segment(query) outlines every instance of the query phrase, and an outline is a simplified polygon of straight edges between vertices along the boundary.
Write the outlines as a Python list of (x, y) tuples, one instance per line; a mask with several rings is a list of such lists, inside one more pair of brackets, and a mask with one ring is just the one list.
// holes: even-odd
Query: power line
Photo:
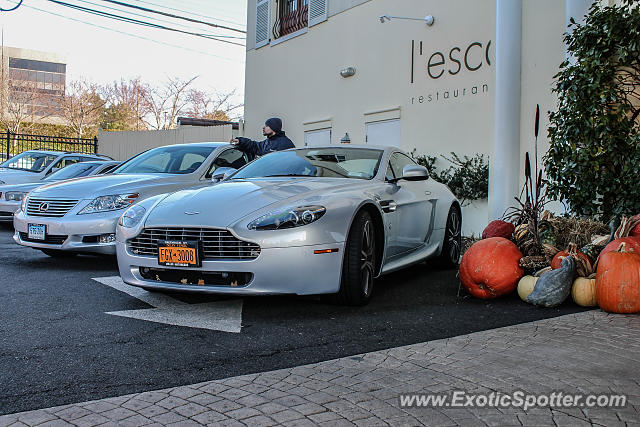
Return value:
[(154, 13), (178, 19), (181, 19), (192, 22), (211, 26), (216, 28), (220, 28), (238, 32), (246, 34), (246, 31), (234, 28), (211, 23), (190, 18), (172, 14), (166, 12), (158, 11), (144, 7), (130, 4), (122, 2), (115, 0), (101, 0), (110, 3), (145, 11), (150, 13)]
[[(130, 14), (131, 15), (149, 19), (154, 19), (157, 21), (177, 25), (184, 28), (196, 28), (191, 26), (186, 25), (172, 22), (172, 21), (165, 20), (158, 18), (150, 18), (149, 16), (133, 12), (124, 11), (124, 10), (113, 7), (99, 5), (90, 1), (86, 0), (76, 0), (78, 1), (89, 4), (94, 6), (103, 7), (107, 9)], [(219, 38), (245, 39), (245, 37), (224, 35), (215, 34), (206, 34), (209, 36)]]
[(57, 0), (47, 0), (50, 2), (67, 7), (85, 12), (112, 19), (135, 24), (175, 32), (182, 33), (226, 43), (239, 46), (244, 46), (243, 44), (227, 40), (220, 39), (206, 34), (181, 30), (131, 18), (113, 14), (108, 12), (96, 10), (82, 6), (72, 4)]
[(146, 4), (159, 7), (164, 9), (171, 10), (179, 12), (186, 13), (204, 18), (211, 19), (219, 21), (237, 25), (246, 26), (246, 24), (235, 21), (227, 20), (206, 15), (199, 14), (194, 12), (162, 5), (142, 0), (133, 0), (139, 3)]
[(198, 50), (183, 46), (160, 41), (135, 34), (103, 26), (78, 19), (73, 18), (53, 12), (41, 9), (37, 7), (28, 5), (23, 5), (25, 7), (56, 16), (61, 18), (80, 23), (105, 30), (114, 32), (147, 41), (154, 43), (184, 50), (213, 57), (231, 62), (237, 62), (236, 60), (207, 52)]
[(0, 6), (0, 11), (5, 12), (13, 11), (17, 9), (22, 4), (23, 0), (19, 0), (19, 1), (14, 7), (7, 9), (1, 8)]

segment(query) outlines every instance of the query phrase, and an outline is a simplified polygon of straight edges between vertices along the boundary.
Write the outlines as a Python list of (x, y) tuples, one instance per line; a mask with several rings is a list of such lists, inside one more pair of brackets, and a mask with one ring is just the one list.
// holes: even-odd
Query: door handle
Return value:
[(429, 196), (430, 195), (432, 194), (431, 191), (425, 191), (425, 195)]

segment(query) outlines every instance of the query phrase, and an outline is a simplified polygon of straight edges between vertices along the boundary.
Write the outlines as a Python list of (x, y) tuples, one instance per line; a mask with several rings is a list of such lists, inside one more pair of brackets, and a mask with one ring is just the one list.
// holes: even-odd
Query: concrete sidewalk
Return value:
[[(457, 425), (491, 425), (572, 426), (577, 425), (640, 426), (640, 316), (608, 315), (595, 309), (587, 312), (360, 355), (293, 368), (236, 377), (186, 386), (1, 416), (0, 426), (123, 425), (207, 425), (292, 426), (315, 425), (339, 426), (418, 425), (450, 426)], [(400, 394), (435, 393), (450, 396), (457, 389), (473, 395), (495, 393), (550, 394), (554, 392), (584, 395), (626, 395), (626, 407), (581, 407), (561, 408), (535, 407), (525, 411), (519, 407), (401, 407)]]

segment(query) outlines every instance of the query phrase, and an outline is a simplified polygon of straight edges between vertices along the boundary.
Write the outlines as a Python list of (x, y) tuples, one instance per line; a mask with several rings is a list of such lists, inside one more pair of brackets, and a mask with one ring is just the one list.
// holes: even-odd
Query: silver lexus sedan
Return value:
[(353, 305), (365, 304), (371, 297), (374, 278), (430, 258), (437, 258), (448, 267), (457, 264), (460, 253), (461, 210), (459, 202), (446, 186), (429, 177), (427, 170), (397, 148), (364, 146), (334, 146), (287, 150), (266, 155), (254, 161), (214, 186), (195, 188), (149, 198), (127, 209), (120, 219), (116, 234), (119, 270), (124, 282), (147, 289), (224, 294), (334, 294), (338, 302)]
[(31, 191), (41, 186), (66, 180), (88, 176), (101, 175), (110, 172), (122, 162), (114, 161), (88, 161), (72, 164), (56, 171), (36, 182), (0, 186), (0, 221), (12, 221), (14, 213), (20, 209), (22, 199)]
[(182, 144), (160, 147), (142, 153), (126, 161), (109, 175), (83, 178), (69, 182), (54, 184), (32, 191), (23, 200), (21, 208), (14, 216), (14, 240), (19, 244), (38, 249), (51, 256), (66, 256), (81, 253), (92, 253), (115, 254), (115, 230), (118, 219), (125, 209), (152, 196), (195, 186), (205, 186), (211, 183), (214, 172), (219, 168), (238, 168), (246, 164), (248, 160), (246, 155), (226, 142)]

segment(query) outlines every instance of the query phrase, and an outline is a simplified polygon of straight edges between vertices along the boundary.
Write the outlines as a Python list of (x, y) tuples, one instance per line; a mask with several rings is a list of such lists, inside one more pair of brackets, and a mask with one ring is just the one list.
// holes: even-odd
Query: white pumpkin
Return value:
[(517, 286), (517, 291), (520, 298), (524, 301), (527, 297), (532, 292), (539, 277), (527, 275), (521, 278)]
[(595, 279), (592, 279), (583, 277), (579, 277), (573, 282), (572, 289), (572, 297), (575, 303), (581, 306), (588, 307), (593, 307), (597, 305), (596, 298), (596, 290)]

